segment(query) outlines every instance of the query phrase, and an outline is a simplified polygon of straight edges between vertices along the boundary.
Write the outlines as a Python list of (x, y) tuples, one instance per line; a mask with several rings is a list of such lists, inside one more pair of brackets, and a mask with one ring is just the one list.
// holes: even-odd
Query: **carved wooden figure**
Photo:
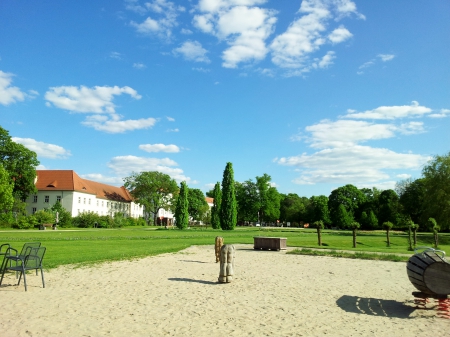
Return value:
[(234, 273), (234, 268), (235, 250), (234, 245), (227, 244), (222, 246), (220, 253), (220, 274), (218, 280), (221, 283), (228, 283), (232, 281)]
[(217, 236), (215, 239), (215, 249), (216, 263), (220, 261), (220, 252), (223, 245), (223, 237)]

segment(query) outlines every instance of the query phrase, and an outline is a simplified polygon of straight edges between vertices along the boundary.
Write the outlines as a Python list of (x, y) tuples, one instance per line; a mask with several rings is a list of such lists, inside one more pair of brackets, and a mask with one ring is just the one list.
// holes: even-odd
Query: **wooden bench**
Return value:
[(40, 226), (39, 224), (39, 229), (42, 230), (46, 230), (46, 227), (52, 227), (53, 230), (56, 230), (57, 228), (56, 224), (41, 224)]
[(257, 250), (286, 250), (287, 248), (286, 242), (287, 238), (271, 237), (254, 237), (254, 249)]

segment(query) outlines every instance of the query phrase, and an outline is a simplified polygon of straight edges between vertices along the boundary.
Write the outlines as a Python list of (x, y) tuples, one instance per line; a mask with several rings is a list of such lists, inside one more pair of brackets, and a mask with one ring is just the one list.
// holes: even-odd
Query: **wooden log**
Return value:
[(433, 296), (447, 296), (450, 292), (450, 265), (446, 260), (443, 253), (429, 249), (428, 249), (421, 253), (413, 255), (407, 262), (407, 274), (410, 281), (414, 286), (415, 288), (424, 293)]

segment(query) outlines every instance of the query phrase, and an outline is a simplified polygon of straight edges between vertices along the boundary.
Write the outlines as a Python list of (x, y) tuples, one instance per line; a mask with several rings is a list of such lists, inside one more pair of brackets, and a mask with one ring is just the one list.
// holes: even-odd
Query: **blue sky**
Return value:
[(304, 196), (329, 195), (332, 190), (349, 183), (359, 187), (393, 188), (398, 180), (420, 177), (423, 165), (433, 156), (449, 152), (450, 82), (450, 2), (445, 0), (422, 1), (262, 0), (42, 1), (5, 0), (0, 2), (0, 124), (18, 142), (37, 152), (42, 169), (73, 169), (84, 178), (121, 186), (123, 178), (134, 172), (158, 170), (205, 192), (221, 179), (226, 163), (232, 161), (236, 180), (243, 181), (268, 173), (280, 192)]

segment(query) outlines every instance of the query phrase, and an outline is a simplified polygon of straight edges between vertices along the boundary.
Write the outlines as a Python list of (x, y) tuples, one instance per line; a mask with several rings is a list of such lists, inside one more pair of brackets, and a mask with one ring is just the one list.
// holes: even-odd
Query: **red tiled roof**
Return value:
[(128, 191), (123, 187), (118, 187), (92, 181), (80, 178), (73, 170), (36, 170), (37, 176), (36, 188), (40, 191), (53, 191), (57, 190), (72, 191), (93, 194), (98, 198), (120, 201), (131, 201), (133, 199)]
[(205, 198), (206, 202), (209, 203), (213, 204), (214, 202), (214, 198), (206, 197)]

